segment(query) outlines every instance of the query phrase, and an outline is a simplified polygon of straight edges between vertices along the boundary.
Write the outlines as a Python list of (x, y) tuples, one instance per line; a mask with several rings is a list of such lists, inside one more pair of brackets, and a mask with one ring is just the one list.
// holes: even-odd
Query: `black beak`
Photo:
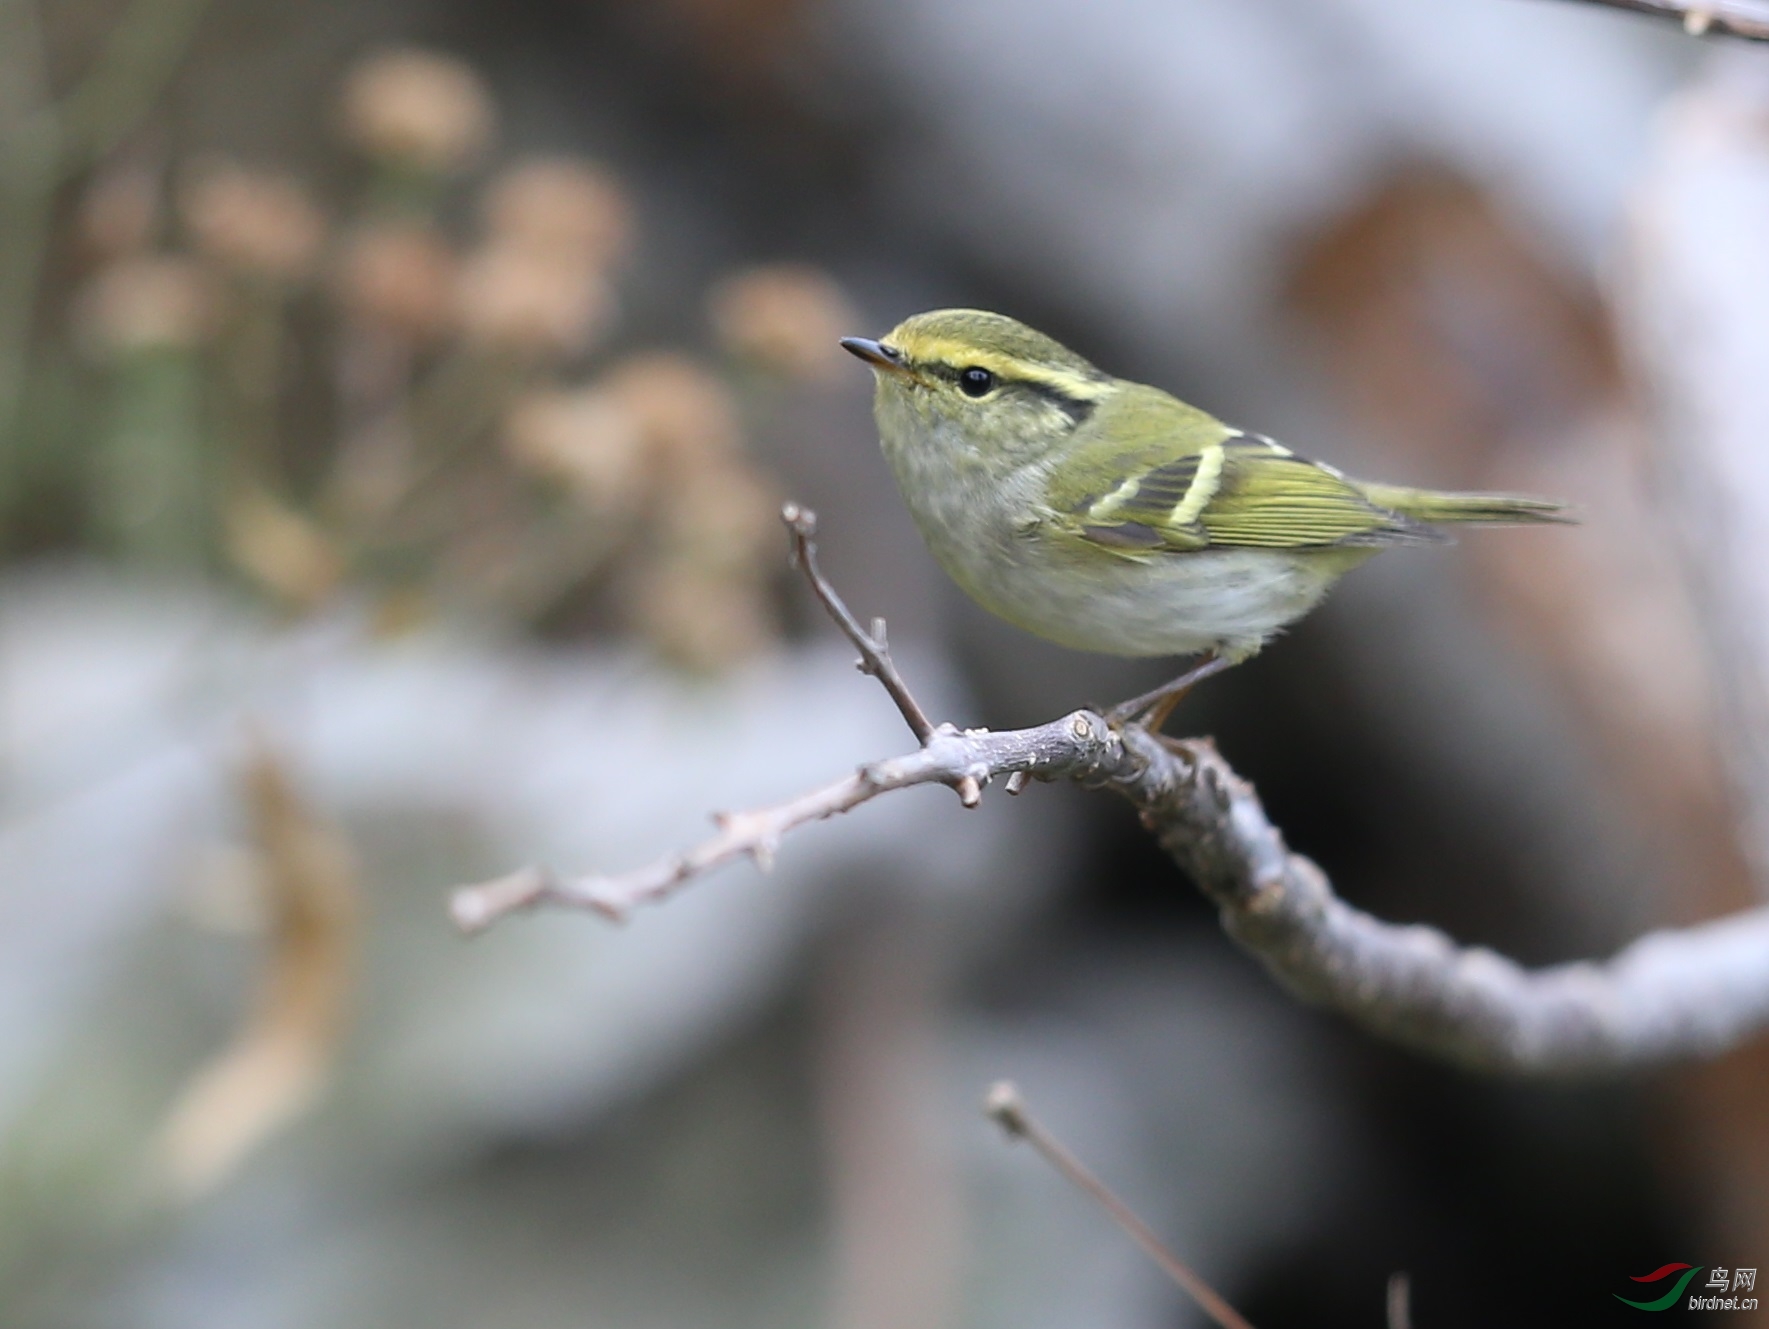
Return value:
[(879, 341), (856, 337), (841, 338), (840, 344), (844, 349), (875, 368), (898, 373), (907, 372), (907, 366), (902, 352)]

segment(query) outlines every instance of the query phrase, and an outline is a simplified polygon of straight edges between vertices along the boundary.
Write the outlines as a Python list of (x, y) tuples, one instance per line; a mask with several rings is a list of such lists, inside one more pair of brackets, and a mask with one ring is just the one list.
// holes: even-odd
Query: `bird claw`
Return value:
[(1173, 710), (1198, 683), (1229, 668), (1236, 661), (1230, 657), (1212, 652), (1196, 665), (1162, 686), (1111, 708), (1103, 713), (1108, 723), (1114, 730), (1122, 731), (1127, 725), (1136, 724), (1152, 733), (1158, 733)]

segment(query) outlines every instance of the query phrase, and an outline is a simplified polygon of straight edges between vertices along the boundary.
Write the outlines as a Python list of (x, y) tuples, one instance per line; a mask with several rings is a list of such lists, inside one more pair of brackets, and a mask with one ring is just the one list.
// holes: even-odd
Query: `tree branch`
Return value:
[[(512, 911), (543, 905), (588, 908), (618, 921), (716, 867), (748, 855), (765, 868), (792, 829), (851, 810), (882, 794), (923, 784), (982, 787), (998, 776), (1072, 781), (1116, 791), (1138, 809), (1145, 827), (1217, 907), (1224, 929), (1297, 996), (1340, 1012), (1375, 1034), (1470, 1068), (1533, 1075), (1593, 1074), (1718, 1053), (1769, 1025), (1769, 907), (1687, 929), (1649, 934), (1604, 963), (1579, 962), (1530, 971), (1484, 948), (1462, 948), (1435, 928), (1388, 924), (1339, 900), (1319, 866), (1288, 849), (1249, 784), (1234, 773), (1208, 740), (1167, 740), (1132, 724), (1116, 730), (1096, 712), (1080, 710), (1040, 726), (1000, 732), (933, 726), (917, 752), (866, 765), (842, 780), (774, 807), (718, 816), (719, 833), (692, 849), (623, 875), (560, 879), (538, 867), (456, 892), (451, 909), (459, 927), (477, 932)], [(883, 652), (882, 632), (862, 634), (834, 591), (816, 575), (810, 514), (789, 507), (786, 516), (801, 562), (824, 601), (863, 653), (862, 668), (894, 680), (906, 718), (920, 711)]]
[(1725, 34), (1757, 41), (1769, 41), (1769, 4), (1762, 0), (1581, 0), (1586, 3), (1675, 19), (1692, 35), (1699, 36), (1710, 33)]

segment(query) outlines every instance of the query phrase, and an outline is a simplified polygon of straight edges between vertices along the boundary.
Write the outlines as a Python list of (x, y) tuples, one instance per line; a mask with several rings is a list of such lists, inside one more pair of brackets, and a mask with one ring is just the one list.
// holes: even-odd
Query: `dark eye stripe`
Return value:
[[(1030, 395), (1059, 409), (1077, 426), (1089, 419), (1096, 406), (1095, 401), (1069, 395), (1051, 384), (1031, 379), (1007, 378), (997, 374), (992, 374), (994, 388), (1004, 392)], [(919, 371), (946, 380), (963, 390), (963, 374), (977, 366), (940, 363), (925, 363), (914, 367)]]
[(1071, 396), (1048, 384), (1020, 380), (1012, 385), (1016, 389), (1030, 394), (1057, 408), (1068, 417), (1072, 425), (1078, 426), (1090, 418), (1096, 406), (1095, 401)]

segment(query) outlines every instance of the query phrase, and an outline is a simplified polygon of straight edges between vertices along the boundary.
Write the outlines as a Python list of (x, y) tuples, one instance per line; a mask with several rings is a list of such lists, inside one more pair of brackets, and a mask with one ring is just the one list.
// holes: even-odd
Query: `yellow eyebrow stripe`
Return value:
[(1030, 363), (1008, 354), (975, 346), (956, 339), (910, 336), (893, 343), (912, 364), (943, 363), (959, 369), (977, 367), (988, 370), (1004, 380), (1029, 382), (1044, 385), (1074, 400), (1097, 402), (1110, 392), (1110, 384), (1081, 373), (1045, 365)]
[(1173, 527), (1186, 527), (1195, 522), (1219, 488), (1225, 459), (1225, 449), (1220, 442), (1206, 444), (1200, 452), (1198, 468), (1183, 498), (1174, 507), (1168, 520)]

